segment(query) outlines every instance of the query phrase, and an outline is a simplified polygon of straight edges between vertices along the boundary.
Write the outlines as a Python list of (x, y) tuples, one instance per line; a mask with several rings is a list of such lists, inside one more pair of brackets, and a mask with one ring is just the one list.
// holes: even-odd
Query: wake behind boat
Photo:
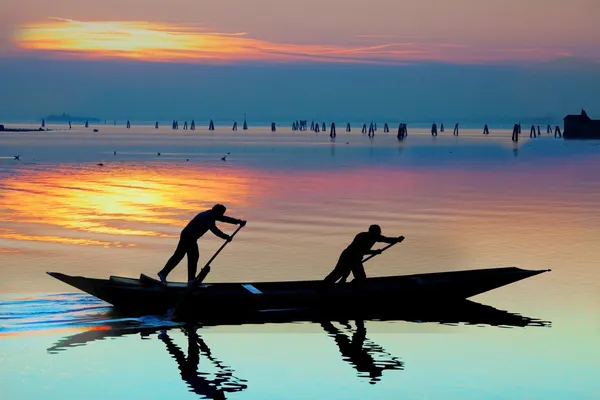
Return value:
[(100, 279), (66, 275), (58, 272), (47, 272), (53, 277), (109, 303), (122, 312), (135, 315), (163, 314), (177, 305), (183, 296), (188, 296), (188, 300), (181, 304), (178, 315), (182, 318), (195, 319), (245, 315), (262, 310), (319, 310), (324, 311), (363, 310), (389, 308), (408, 308), (425, 302), (433, 302), (463, 300), (474, 296), (545, 272), (550, 270), (527, 270), (514, 267), (498, 268), (367, 278), (358, 285), (353, 282), (325, 285), (322, 280), (298, 281), (199, 284), (189, 289), (187, 283), (164, 283), (141, 274), (140, 279), (112, 276), (108, 279)]

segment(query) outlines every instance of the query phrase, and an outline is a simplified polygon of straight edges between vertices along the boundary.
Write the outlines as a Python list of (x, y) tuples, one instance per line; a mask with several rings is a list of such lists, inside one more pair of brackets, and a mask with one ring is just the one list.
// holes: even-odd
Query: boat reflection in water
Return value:
[[(235, 371), (213, 356), (210, 349), (197, 331), (203, 327), (226, 325), (265, 324), (279, 324), (305, 321), (319, 324), (335, 341), (344, 360), (353, 366), (361, 378), (369, 377), (369, 383), (374, 384), (380, 381), (384, 370), (404, 370), (405, 364), (399, 358), (388, 353), (380, 346), (368, 339), (365, 321), (401, 321), (450, 325), (462, 324), (507, 327), (551, 327), (551, 322), (518, 315), (466, 300), (447, 304), (433, 304), (423, 307), (393, 311), (388, 309), (379, 312), (351, 311), (343, 313), (315, 315), (314, 311), (298, 310), (278, 310), (260, 313), (240, 319), (227, 321), (213, 321), (196, 324), (179, 324), (166, 320), (152, 319), (120, 319), (114, 310), (106, 316), (116, 320), (101, 329), (94, 328), (62, 339), (46, 350), (51, 354), (107, 338), (139, 334), (142, 339), (158, 339), (164, 342), (168, 352), (177, 362), (182, 378), (188, 385), (191, 391), (205, 398), (224, 399), (225, 393), (244, 391), (248, 386), (246, 381), (235, 376)], [(186, 335), (188, 344), (187, 355), (172, 341), (168, 332), (179, 329)], [(215, 378), (209, 378), (207, 373), (199, 372), (199, 361), (202, 356), (209, 360), (218, 371)], [(353, 330), (351, 322), (356, 326)]]

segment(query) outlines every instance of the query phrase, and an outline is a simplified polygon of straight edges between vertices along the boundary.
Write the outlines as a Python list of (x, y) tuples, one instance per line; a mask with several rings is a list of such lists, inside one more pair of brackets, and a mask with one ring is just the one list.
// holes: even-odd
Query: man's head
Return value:
[(224, 215), (226, 211), (226, 207), (224, 205), (220, 204), (217, 204), (213, 206), (212, 210), (215, 214), (219, 216), (223, 216)]
[(371, 225), (369, 228), (368, 232), (373, 235), (377, 236), (381, 235), (381, 229), (379, 225)]

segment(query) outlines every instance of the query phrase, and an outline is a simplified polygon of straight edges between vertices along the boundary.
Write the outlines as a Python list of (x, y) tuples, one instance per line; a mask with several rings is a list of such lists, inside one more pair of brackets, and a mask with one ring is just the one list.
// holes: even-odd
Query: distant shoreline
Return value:
[(55, 131), (51, 129), (37, 128), (7, 128), (3, 125), (0, 125), (0, 132), (26, 132), (51, 131)]
[[(484, 123), (464, 122), (459, 123), (460, 129), (483, 129), (484, 125), (488, 125), (489, 129), (507, 129), (512, 130), (515, 122), (493, 121)], [(131, 128), (138, 127), (149, 127), (154, 128), (158, 121), (160, 130), (172, 130), (172, 124), (173, 120), (166, 121), (160, 120), (156, 121), (136, 120), (130, 120)], [(346, 124), (350, 123), (352, 130), (361, 129), (363, 124), (369, 125), (372, 119), (361, 121), (337, 121), (314, 119), (315, 123), (319, 122), (320, 125), (325, 122), (329, 131), (331, 122), (335, 122), (338, 129), (345, 129)], [(270, 128), (272, 122), (276, 122), (277, 130), (290, 128), (293, 121), (266, 121), (259, 120), (255, 121), (248, 121), (248, 125), (250, 129), (257, 128)], [(30, 126), (22, 129), (27, 129), (31, 131), (37, 131), (41, 123), (34, 121), (4, 121), (5, 127), (5, 132), (9, 129), (6, 124), (10, 124), (13, 126)], [(118, 120), (105, 123), (90, 123), (87, 129), (102, 128), (113, 128), (117, 127), (126, 128), (127, 121)], [(563, 122), (550, 121), (544, 122), (525, 120), (521, 120), (522, 126), (529, 128), (532, 124), (544, 128), (548, 125), (554, 126), (559, 125), (562, 130)], [(398, 124), (403, 122), (396, 118), (391, 120), (372, 120), (380, 127), (382, 128), (387, 121), (390, 131), (398, 128)], [(46, 127), (51, 126), (51, 128), (42, 128), (42, 130), (60, 130), (69, 129), (68, 123), (56, 123), (46, 121)], [(405, 121), (409, 128), (424, 129), (430, 129), (433, 122), (411, 122)], [(215, 128), (225, 128), (232, 129), (232, 125), (234, 121), (226, 121), (214, 120)], [(210, 122), (202, 120), (195, 120), (196, 130), (208, 128)], [(451, 123), (442, 122), (434, 121), (440, 128), (443, 123), (446, 129), (451, 129), (457, 121), (452, 121)], [(85, 129), (84, 124), (72, 122), (72, 129)], [(241, 121), (237, 121), (239, 131), (242, 128)], [(185, 120), (178, 120), (180, 123), (180, 131)], [(308, 120), (309, 126), (312, 120)], [(188, 124), (192, 120), (187, 120)]]
[(96, 117), (88, 117), (74, 116), (64, 113), (59, 115), (55, 114), (49, 115), (41, 119), (43, 119), (47, 123), (82, 123), (82, 124), (86, 122), (99, 124), (101, 120)]

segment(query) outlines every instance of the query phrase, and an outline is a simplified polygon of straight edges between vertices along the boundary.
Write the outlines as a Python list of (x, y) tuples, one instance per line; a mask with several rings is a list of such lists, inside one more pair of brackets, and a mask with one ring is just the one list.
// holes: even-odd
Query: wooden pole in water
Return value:
[(515, 124), (513, 128), (513, 131), (511, 140), (514, 142), (518, 142), (519, 131), (519, 127), (518, 124)]

